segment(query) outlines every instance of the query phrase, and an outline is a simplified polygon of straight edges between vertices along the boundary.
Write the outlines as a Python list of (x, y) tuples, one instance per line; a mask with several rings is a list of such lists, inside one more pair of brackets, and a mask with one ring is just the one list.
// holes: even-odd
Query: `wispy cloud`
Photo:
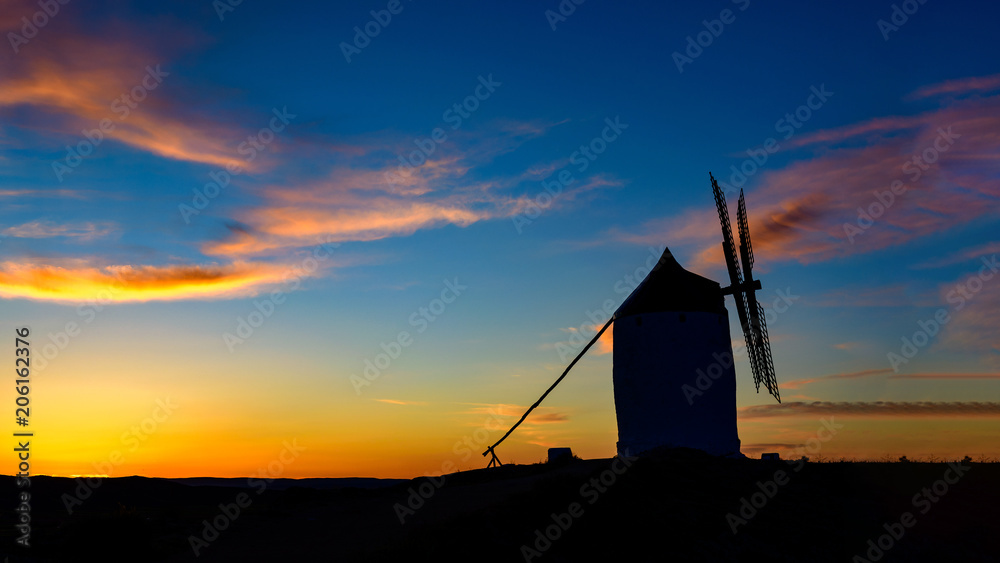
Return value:
[[(558, 407), (541, 406), (533, 410), (531, 414), (517, 429), (512, 438), (527, 443), (544, 447), (551, 447), (556, 444), (555, 440), (557, 435), (561, 434), (559, 429), (562, 423), (569, 421), (570, 417), (568, 413), (559, 411)], [(475, 415), (475, 424), (480, 425), (483, 416), (499, 416), (503, 421), (501, 425), (513, 425), (529, 407), (509, 404), (491, 404), (475, 403), (470, 404), (471, 408), (461, 413), (467, 415)], [(501, 434), (505, 428), (498, 429), (497, 439)]]
[(80, 263), (63, 266), (42, 264), (5, 262), (0, 264), (0, 298), (24, 298), (65, 303), (80, 303), (99, 300), (103, 302), (133, 302), (231, 298), (256, 295), (261, 289), (283, 283), (293, 271), (288, 265), (278, 264), (237, 262), (229, 264), (147, 266), (113, 265), (98, 267)]
[(743, 419), (755, 419), (790, 416), (829, 416), (833, 415), (848, 416), (891, 417), (995, 417), (1000, 416), (1000, 403), (996, 402), (880, 402), (796, 402), (750, 406), (739, 409), (739, 417)]
[(799, 389), (806, 385), (821, 381), (844, 379), (857, 379), (892, 373), (893, 369), (886, 368), (882, 369), (865, 370), (856, 372), (832, 374), (813, 378), (795, 380), (781, 383), (780, 387), (784, 389)]
[(396, 405), (411, 406), (415, 406), (426, 405), (426, 402), (406, 401), (395, 400), (391, 399), (375, 399), (375, 401), (390, 404)]
[[(30, 108), (36, 112), (22, 126), (35, 128), (46, 134), (81, 135), (81, 130), (99, 129), (96, 134), (165, 158), (223, 166), (230, 164), (247, 166), (245, 160), (237, 157), (232, 141), (245, 136), (240, 128), (201, 116), (191, 115), (170, 93), (169, 82), (176, 79), (170, 58), (192, 44), (190, 30), (171, 29), (170, 33), (139, 35), (120, 26), (108, 25), (94, 30), (73, 25), (71, 13), (60, 14), (60, 33), (47, 35), (44, 41), (35, 41), (17, 56), (0, 58), (0, 71), (4, 76), (4, 87), (0, 92), (0, 107)], [(99, 124), (103, 119), (112, 125), (101, 132)], [(166, 45), (159, 38), (170, 37), (174, 44)]]
[(45, 238), (60, 237), (77, 238), (83, 240), (91, 240), (108, 235), (116, 229), (112, 223), (96, 223), (90, 222), (61, 224), (50, 221), (44, 221), (38, 220), (7, 228), (0, 232), (5, 236), (20, 238)]
[[(943, 344), (954, 349), (988, 353), (992, 355), (994, 361), (1000, 359), (1000, 342), (996, 336), (1000, 331), (1000, 316), (996, 315), (1000, 308), (1000, 273), (993, 273), (986, 269), (985, 274), (991, 276), (986, 281), (976, 274), (968, 275), (953, 282), (940, 285), (941, 302), (949, 304), (951, 317), (947, 325), (943, 329)], [(981, 263), (976, 265), (982, 267)]]
[[(529, 408), (527, 405), (523, 406), (519, 405), (499, 403), (495, 404), (473, 403), (471, 408), (464, 412), (464, 414), (487, 415), (497, 415), (503, 417), (513, 417), (515, 421)], [(569, 420), (568, 414), (556, 411), (556, 407), (538, 406), (525, 421), (522, 425), (531, 423), (538, 424), (543, 424), (563, 422)]]
[[(202, 249), (206, 255), (248, 257), (281, 254), (321, 237), (332, 242), (367, 241), (411, 235), (418, 231), (451, 225), (465, 227), (481, 221), (511, 217), (525, 210), (536, 193), (513, 195), (516, 188), (537, 174), (535, 168), (519, 174), (493, 177), (476, 174), (475, 170), (534, 136), (545, 132), (545, 126), (503, 122), (475, 132), (480, 140), (467, 146), (451, 146), (451, 153), (414, 168), (399, 167), (398, 161), (385, 159), (376, 165), (358, 166), (356, 162), (337, 162), (322, 179), (290, 182), (266, 187), (258, 194), (263, 203), (237, 212), (234, 218), (247, 227), (232, 233), (227, 239), (208, 243)], [(603, 176), (592, 176), (560, 195), (552, 207), (567, 205), (598, 189), (622, 185), (617, 180)], [(374, 158), (372, 154), (365, 154), (363, 160)]]
[[(903, 245), (913, 240), (939, 233), (1000, 212), (1000, 136), (1000, 95), (944, 100), (941, 108), (911, 116), (879, 118), (835, 129), (803, 135), (782, 147), (813, 151), (814, 157), (795, 161), (783, 168), (760, 173), (747, 197), (754, 247), (774, 259), (811, 263)], [(635, 231), (610, 233), (613, 238), (642, 244), (666, 240), (695, 247), (695, 269), (704, 269), (720, 262), (719, 228), (714, 209), (708, 205), (669, 219), (650, 221)], [(858, 209), (878, 203), (875, 192), (884, 192), (899, 179), (907, 191), (893, 196), (893, 201), (869, 228), (850, 241), (844, 224), (858, 226)], [(926, 89), (924, 95), (947, 91), (955, 93), (984, 91), (997, 80), (996, 76), (958, 81)], [(912, 161), (936, 146), (939, 150), (918, 166)], [(942, 131), (950, 131), (958, 137), (941, 141)]]
[(889, 379), (913, 379), (936, 380), (960, 380), (964, 379), (977, 380), (983, 380), (1000, 379), (1000, 373), (916, 373), (912, 374), (896, 373), (889, 376)]
[[(613, 325), (601, 335), (601, 336), (592, 348), (587, 353), (594, 355), (605, 355), (613, 352)], [(580, 350), (585, 343), (590, 341), (603, 326), (603, 322), (602, 324), (586, 325), (587, 331), (583, 332), (577, 327), (562, 327), (558, 330), (572, 335), (576, 334), (580, 334), (584, 344), (580, 344)], [(539, 348), (543, 350), (557, 349), (557, 344), (565, 344), (564, 341), (559, 343), (543, 343)]]
[(39, 198), (80, 199), (86, 199), (90, 195), (86, 192), (81, 190), (59, 189), (0, 189), (0, 197), (22, 198), (26, 197)]
[(980, 245), (961, 249), (943, 258), (938, 258), (919, 263), (913, 266), (914, 269), (932, 269), (969, 262), (974, 262), (981, 257), (987, 256), (995, 254), (1000, 254), (1000, 241), (993, 241)]
[(911, 94), (911, 98), (924, 98), (942, 95), (957, 94), (966, 94), (976, 92), (982, 92), (1000, 90), (1000, 74), (995, 74), (990, 76), (965, 78), (950, 81), (920, 88)]
[(936, 297), (929, 293), (922, 293), (916, 294), (905, 285), (900, 283), (886, 286), (849, 286), (830, 291), (813, 301), (812, 305), (826, 307), (861, 307), (865, 308), (876, 307), (894, 307), (933, 306), (941, 304)]

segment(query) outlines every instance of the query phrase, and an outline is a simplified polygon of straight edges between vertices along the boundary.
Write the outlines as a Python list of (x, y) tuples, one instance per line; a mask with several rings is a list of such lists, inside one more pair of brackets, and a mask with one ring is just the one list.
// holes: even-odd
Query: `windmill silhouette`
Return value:
[[(717, 455), (740, 455), (736, 419), (736, 389), (734, 360), (725, 295), (733, 295), (757, 392), (762, 384), (780, 402), (763, 309), (755, 297), (762, 283), (753, 278), (754, 259), (743, 192), (738, 199), (737, 224), (740, 241), (738, 260), (725, 196), (711, 173), (710, 177), (723, 235), (723, 248), (730, 281), (728, 287), (683, 269), (667, 247), (657, 264), (546, 391), (499, 440), (482, 453), (491, 456), (488, 466), (502, 465), (495, 450), (555, 388), (601, 336), (615, 322), (613, 382), (619, 437), (617, 448), (620, 453), (639, 454), (660, 447), (692, 447)], [(698, 375), (707, 376), (710, 386), (695, 396), (683, 391)]]

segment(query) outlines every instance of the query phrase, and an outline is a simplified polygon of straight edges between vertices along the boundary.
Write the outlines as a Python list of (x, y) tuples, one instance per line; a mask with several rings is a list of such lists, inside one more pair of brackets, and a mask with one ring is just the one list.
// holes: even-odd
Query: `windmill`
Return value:
[(733, 295), (746, 344), (746, 350), (758, 393), (762, 384), (780, 402), (763, 309), (755, 297), (762, 284), (753, 278), (754, 259), (742, 189), (738, 200), (737, 221), (740, 243), (738, 260), (725, 197), (713, 175), (709, 174), (723, 234), (723, 248), (730, 280), (728, 287), (683, 269), (667, 247), (656, 265), (546, 391), (499, 440), (482, 453), (491, 457), (488, 467), (502, 464), (494, 451), (553, 390), (602, 335), (615, 322), (613, 382), (619, 435), (618, 452), (636, 454), (659, 447), (692, 447), (717, 455), (740, 455), (736, 419), (735, 362), (724, 296)]

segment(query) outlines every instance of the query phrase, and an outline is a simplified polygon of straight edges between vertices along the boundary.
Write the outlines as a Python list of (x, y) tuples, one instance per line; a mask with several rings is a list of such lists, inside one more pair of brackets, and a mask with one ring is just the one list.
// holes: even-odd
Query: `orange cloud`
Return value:
[(253, 226), (252, 230), (234, 232), (228, 240), (206, 244), (202, 250), (208, 255), (244, 256), (274, 253), (308, 245), (321, 236), (330, 241), (372, 241), (392, 236), (409, 235), (420, 229), (449, 224), (464, 226), (496, 216), (494, 211), (469, 209), (456, 202), (418, 202), (387, 198), (365, 199), (345, 197), (343, 203), (320, 207), (316, 204), (284, 205), (250, 210), (240, 217), (241, 221)]
[[(340, 162), (321, 180), (268, 186), (259, 192), (264, 204), (238, 212), (235, 218), (247, 228), (235, 229), (227, 239), (203, 245), (202, 252), (212, 256), (250, 256), (273, 255), (304, 246), (317, 238), (333, 241), (371, 241), (397, 236), (408, 236), (419, 230), (451, 225), (465, 227), (481, 221), (511, 217), (526, 211), (542, 188), (534, 182), (545, 169), (533, 168), (521, 174), (507, 177), (475, 179), (470, 171), (511, 149), (527, 135), (538, 135), (545, 127), (523, 127), (516, 124), (505, 124), (482, 134), (488, 141), (476, 143), (467, 151), (431, 160), (418, 167), (403, 167), (392, 161), (376, 167), (356, 168)], [(595, 174), (563, 191), (542, 212), (568, 205), (603, 188), (621, 186), (621, 181)], [(529, 181), (535, 190), (516, 197), (502, 193)]]
[(190, 299), (232, 298), (253, 295), (265, 287), (274, 286), (288, 279), (297, 271), (286, 265), (239, 262), (227, 265), (183, 266), (113, 266), (95, 267), (79, 264), (59, 266), (5, 262), (0, 265), (0, 298), (21, 298), (68, 303), (79, 303), (95, 301), (108, 303)]
[[(612, 323), (611, 327), (603, 333), (593, 347), (587, 352), (594, 355), (605, 355), (613, 352), (613, 334), (614, 324)], [(601, 324), (590, 325), (589, 328), (592, 334), (595, 334), (602, 329), (605, 323), (599, 323)], [(578, 329), (570, 329), (574, 331)], [(589, 337), (588, 342), (591, 337)]]
[[(560, 424), (569, 420), (569, 414), (562, 412), (557, 412), (556, 407), (546, 406), (538, 406), (521, 424), (501, 446), (509, 446), (516, 442), (530, 444), (545, 447), (554, 447), (562, 433)], [(476, 415), (478, 422), (483, 415), (500, 418), (491, 423), (497, 439), (524, 414), (528, 407), (524, 406), (505, 404), (494, 404), (472, 403), (473, 407), (461, 414)]]
[[(238, 165), (249, 168), (248, 163), (234, 154), (234, 142), (245, 136), (238, 130), (206, 119), (180, 118), (180, 108), (170, 97), (169, 86), (174, 71), (166, 61), (167, 49), (154, 47), (112, 27), (103, 30), (100, 36), (82, 34), (72, 27), (63, 26), (58, 33), (50, 33), (42, 40), (35, 41), (17, 56), (0, 58), (0, 71), (4, 76), (4, 88), (0, 90), (0, 107), (32, 107), (53, 117), (49, 122), (35, 118), (29, 122), (47, 131), (56, 130), (83, 138), (81, 131), (98, 129), (103, 119), (111, 123), (101, 135), (165, 158), (210, 164), (215, 166)], [(62, 20), (69, 20), (69, 15), (60, 14)], [(184, 35), (175, 31), (171, 37)]]
[(425, 405), (428, 403), (422, 402), (416, 402), (404, 401), (388, 399), (375, 399), (375, 401), (390, 404), (407, 406), (416, 405)]

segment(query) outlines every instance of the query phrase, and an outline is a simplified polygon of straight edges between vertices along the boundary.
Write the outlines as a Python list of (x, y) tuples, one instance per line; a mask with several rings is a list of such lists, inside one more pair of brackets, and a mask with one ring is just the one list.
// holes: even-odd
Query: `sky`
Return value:
[[(721, 182), (732, 212), (743, 189), (782, 404), (755, 390), (731, 299), (727, 297), (736, 361), (739, 432), (745, 455), (771, 451), (827, 459), (1000, 457), (1000, 236), (1000, 45), (993, 39), (998, 8), (987, 2), (760, 2), (748, 0), (689, 3), (375, 1), (371, 2), (69, 2), (61, 4), (0, 0), (0, 267), (0, 325), (10, 339), (22, 327), (30, 331), (30, 423), (10, 429), (33, 432), (32, 472), (53, 475), (405, 477), (485, 466), (481, 454), (539, 397), (639, 280), (666, 246), (688, 270), (721, 282), (727, 278), (709, 172)], [(617, 437), (612, 383), (613, 331), (609, 332), (498, 452), (503, 462), (540, 462), (549, 447), (566, 446), (582, 457), (611, 457)], [(16, 346), (7, 346), (2, 360), (13, 366)]]

